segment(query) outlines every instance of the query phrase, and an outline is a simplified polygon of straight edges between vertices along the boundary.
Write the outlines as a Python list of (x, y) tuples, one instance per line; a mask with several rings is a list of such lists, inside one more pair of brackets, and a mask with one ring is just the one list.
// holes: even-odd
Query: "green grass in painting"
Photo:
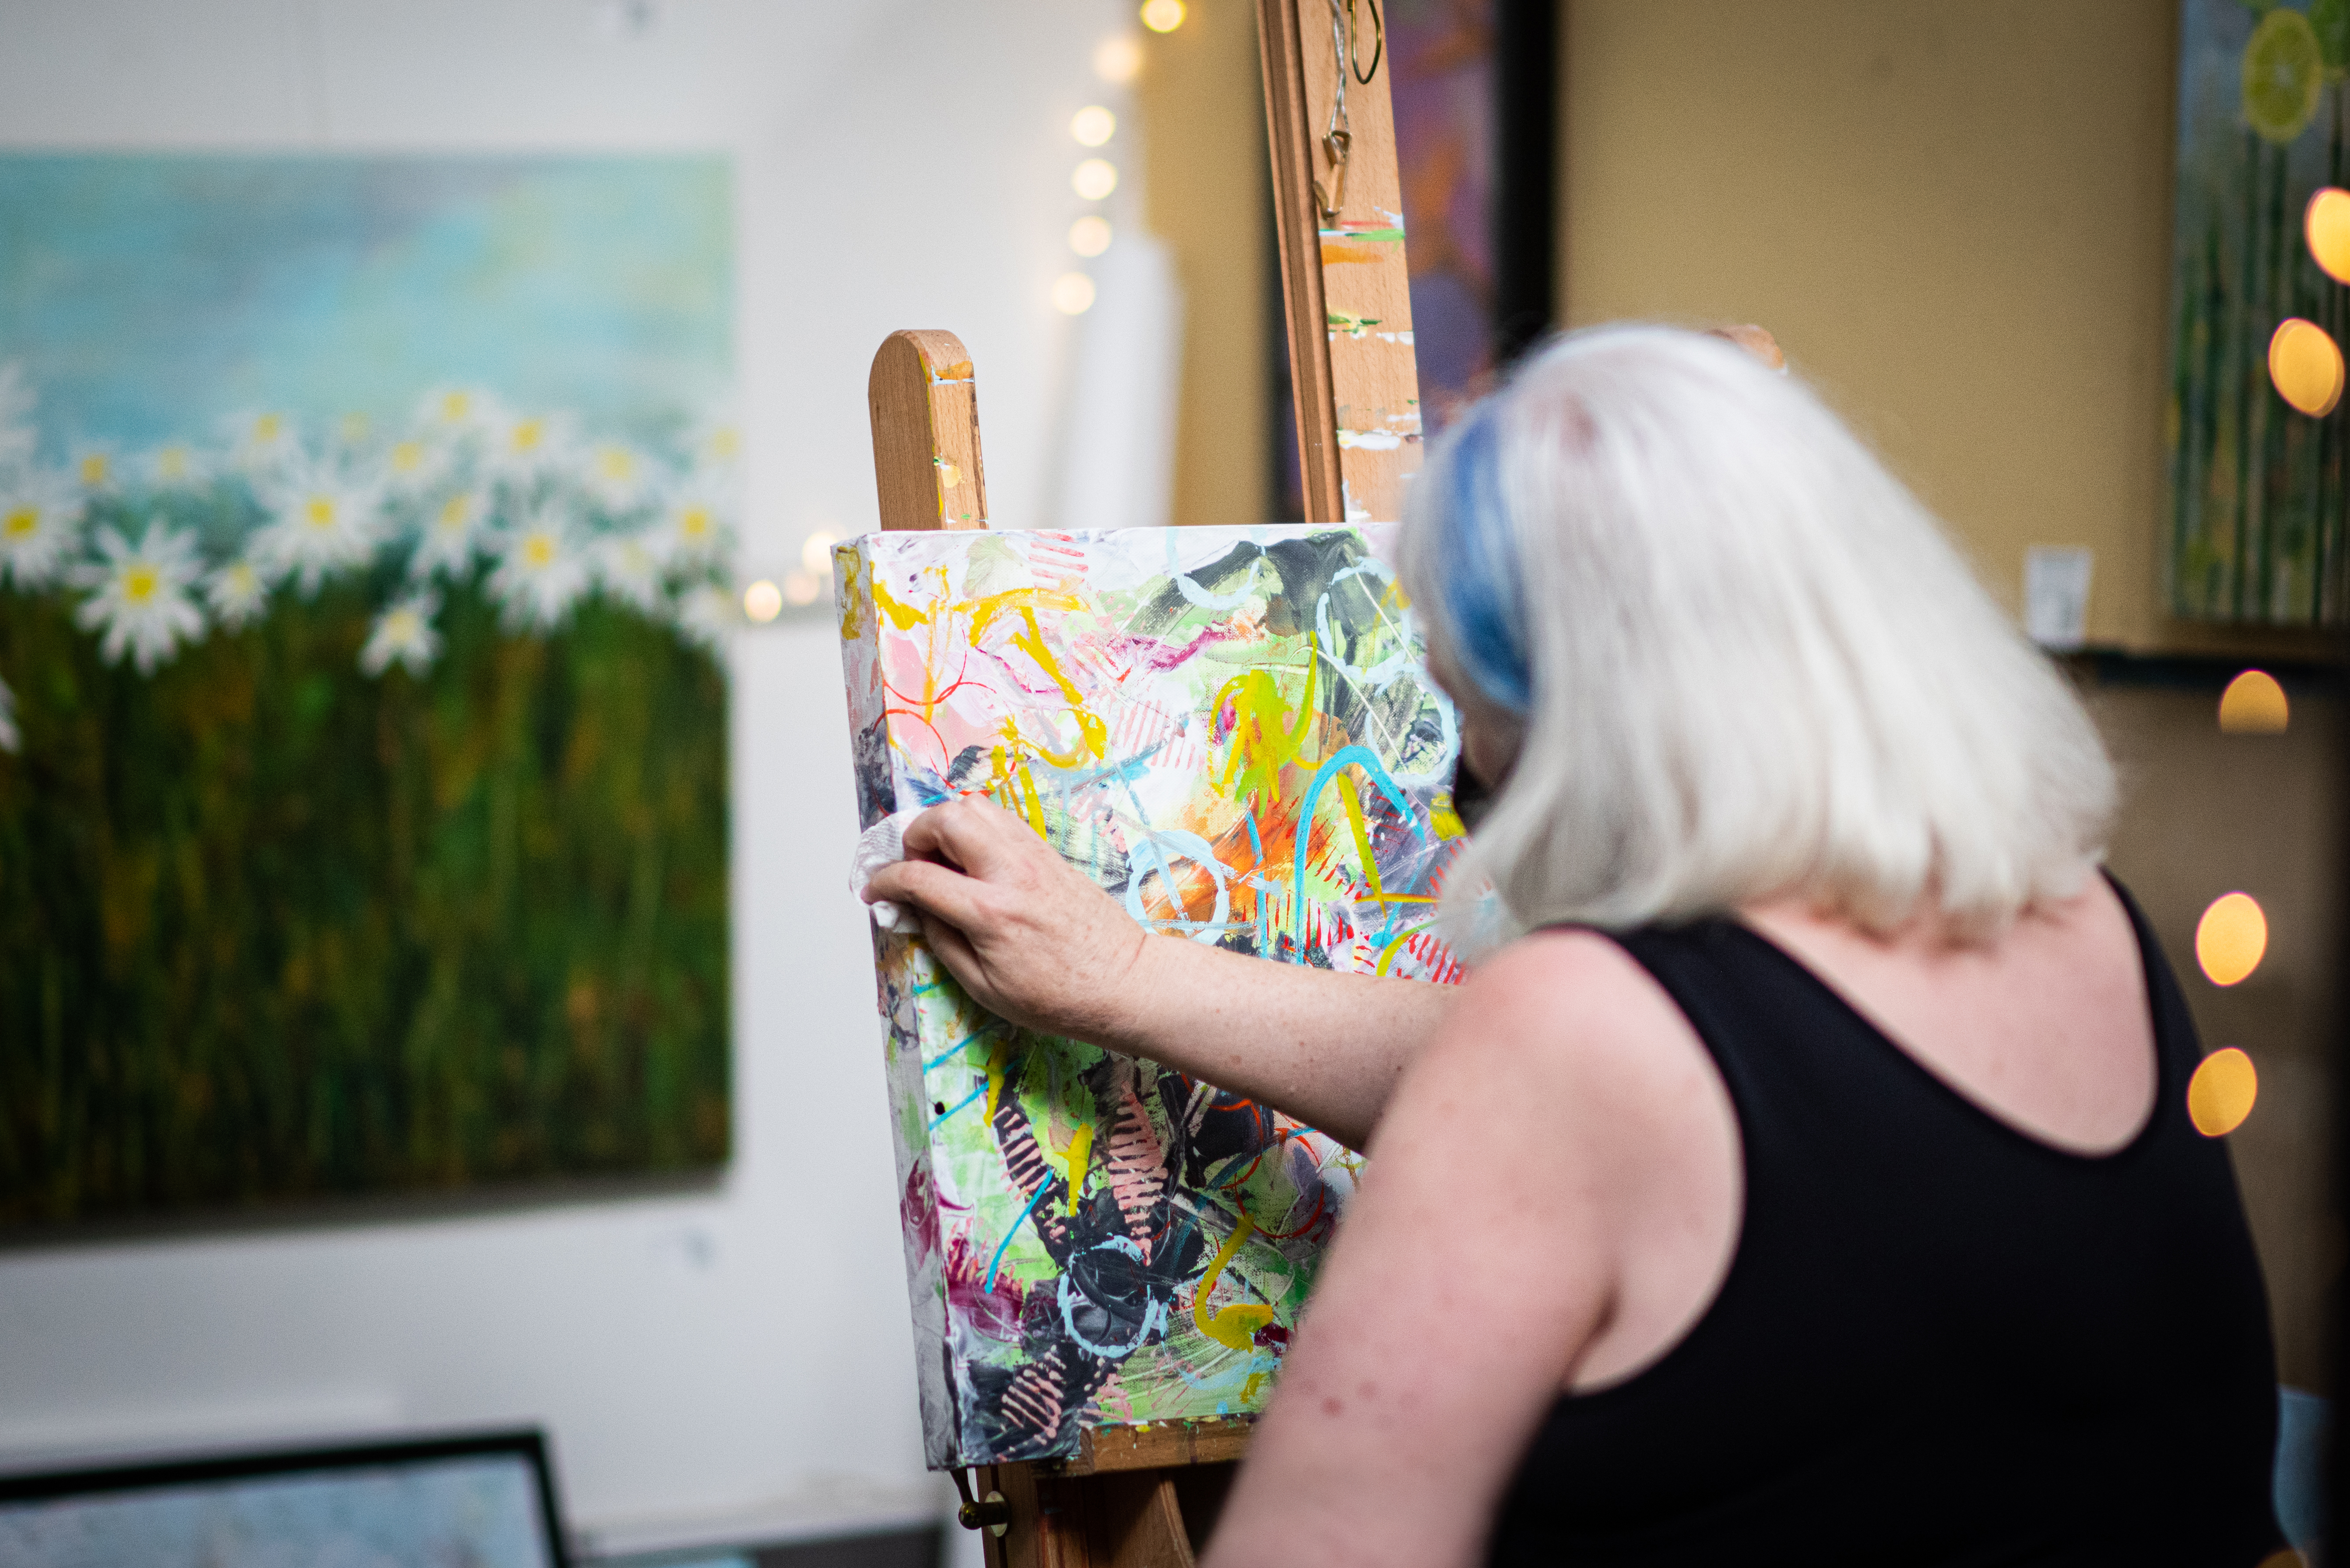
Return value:
[(0, 755), (0, 1223), (20, 1227), (352, 1193), (456, 1189), (511, 1179), (709, 1168), (729, 1148), (725, 680), (712, 657), (633, 611), (590, 598), (552, 636), (513, 635), (475, 584), (451, 591), (437, 622), (446, 645), (427, 676), (361, 674), (357, 655), (392, 576), (330, 581), (311, 602), (280, 591), (265, 617), (243, 630), (216, 629), (149, 676), (103, 663), (64, 593), (0, 593), (0, 666), (16, 687), (22, 750)]

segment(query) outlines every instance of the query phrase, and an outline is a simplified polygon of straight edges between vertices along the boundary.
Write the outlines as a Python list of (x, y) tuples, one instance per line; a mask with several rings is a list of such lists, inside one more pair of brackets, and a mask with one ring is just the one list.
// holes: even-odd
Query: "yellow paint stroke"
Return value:
[(1374, 263), (1387, 259), (1389, 254), (1370, 246), (1326, 241), (1319, 245), (1322, 263), (1326, 265)]
[(1384, 977), (1395, 957), (1404, 950), (1404, 944), (1409, 937), (1433, 927), (1437, 922), (1431, 920), (1407, 928), (1400, 931), (1388, 942), (1375, 968), (1375, 976)]
[(872, 579), (873, 597), (877, 608), (901, 630), (910, 630), (928, 618), (926, 610), (905, 605), (894, 597), (880, 576), (877, 574)]
[(844, 546), (835, 550), (835, 565), (842, 584), (840, 596), (841, 612), (840, 633), (843, 641), (854, 641), (861, 635), (860, 608), (860, 588), (857, 576), (863, 567), (861, 557), (855, 549)]
[(1274, 1307), (1262, 1303), (1237, 1303), (1223, 1307), (1211, 1319), (1206, 1309), (1210, 1297), (1224, 1269), (1256, 1227), (1245, 1214), (1240, 1217), (1231, 1235), (1212, 1259), (1194, 1293), (1193, 1322), (1202, 1334), (1232, 1349), (1245, 1352), (1253, 1347), (1255, 1332), (1274, 1320)]
[(989, 1052), (986, 1069), (987, 1083), (986, 1118), (992, 1124), (995, 1116), (1001, 1096), (1007, 1081), (1006, 1068), (1012, 1053), (1012, 1042), (1000, 1039), (992, 1045)]
[(1261, 804), (1268, 806), (1279, 798), (1278, 770), (1298, 755), (1315, 717), (1314, 700), (1319, 661), (1311, 638), (1305, 686), (1292, 725), (1284, 722), (1287, 711), (1277, 682), (1269, 671), (1255, 669), (1227, 682), (1217, 695), (1211, 712), (1220, 711), (1229, 699), (1234, 712), (1232, 748), (1217, 788), (1230, 798), (1238, 798), (1253, 786), (1259, 790)]
[(1016, 783), (1023, 794), (1022, 814), (1028, 824), (1041, 837), (1049, 840), (1046, 821), (1031, 770), (1024, 760), (1017, 770)]
[(1253, 1400), (1259, 1387), (1264, 1380), (1266, 1375), (1262, 1372), (1250, 1373), (1244, 1383), (1242, 1397), (1243, 1403)]
[[(1103, 721), (1085, 708), (1083, 693), (1060, 670), (1045, 642), (1032, 606), (1022, 605), (1019, 611), (1028, 629), (1024, 635), (1015, 634), (1012, 639), (1014, 646), (1025, 650), (1061, 691), (1076, 721), (1086, 751), (1097, 761), (1106, 757), (1107, 728)], [(1083, 756), (1075, 754), (1067, 762), (1039, 745), (1038, 752), (1063, 767), (1077, 766)]]
[(1072, 1219), (1077, 1215), (1089, 1172), (1094, 1128), (1092, 1123), (1082, 1123), (1074, 1129), (1066, 1156), (1067, 1210)]
[(1358, 852), (1363, 875), (1375, 899), (1385, 897), (1357, 791), (1349, 774), (1342, 772), (1336, 774), (1336, 779)]

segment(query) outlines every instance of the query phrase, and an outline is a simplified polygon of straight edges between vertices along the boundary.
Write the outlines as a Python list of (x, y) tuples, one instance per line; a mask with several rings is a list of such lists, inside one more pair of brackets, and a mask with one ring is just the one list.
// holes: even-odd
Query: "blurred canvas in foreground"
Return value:
[[(839, 611), (862, 820), (978, 793), (1012, 810), (1154, 932), (1284, 962), (1450, 983), (1461, 969), (1432, 929), (1435, 896), (1461, 832), (1448, 796), (1457, 738), (1451, 711), (1427, 678), (1407, 607), (1360, 528), (1298, 525), (1048, 533), (973, 531), (870, 535), (835, 552)], [(929, 1460), (935, 1468), (1069, 1453), (1081, 1428), (1245, 1414), (1261, 1409), (1360, 1162), (1330, 1138), (1256, 1104), (1155, 1064), (1013, 1028), (973, 1004), (918, 939), (876, 932), (877, 965)]]
[(727, 1152), (725, 631), (733, 472), (731, 176), (715, 158), (0, 157), (0, 1224), (39, 1225), (319, 1198), (713, 1167)]
[(535, 1432), (137, 1466), (125, 1469), (0, 1478), (0, 1561), (15, 1568), (272, 1568), (316, 1565), (463, 1564), (473, 1568), (562, 1568), (564, 1558), (543, 1441)]
[(2350, 4), (2324, 0), (2299, 5), (2247, 5), (2236, 0), (2183, 0), (2172, 274), (2166, 532), (2169, 610), (2183, 618), (2275, 626), (2339, 625), (2344, 618), (2345, 510), (2350, 507), (2350, 467), (2345, 467), (2342, 341), (2349, 321), (2342, 279), (2350, 276), (2350, 193), (2320, 196), (2345, 183), (2345, 66), (2350, 66)]

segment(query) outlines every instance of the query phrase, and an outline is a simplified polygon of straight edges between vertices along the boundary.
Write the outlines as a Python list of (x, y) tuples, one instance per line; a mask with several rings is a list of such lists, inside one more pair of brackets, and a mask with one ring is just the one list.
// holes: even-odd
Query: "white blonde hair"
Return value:
[(1523, 742), (1506, 784), (1446, 888), (1448, 925), (1471, 933), (1471, 904), (1490, 881), (1516, 930), (1563, 922), (1618, 929), (1716, 914), (1764, 898), (1794, 895), (1879, 932), (1934, 906), (1961, 936), (1991, 937), (2035, 901), (2069, 897), (2101, 857), (2115, 798), (2114, 771), (2093, 725), (2064, 679), (1992, 601), (1924, 508), (1805, 386), (1721, 340), (1662, 327), (1613, 327), (1556, 340), (1441, 441), (1414, 486), (1400, 544), (1404, 580), (1435, 644), (1476, 689), (1463, 699), (1521, 719)]

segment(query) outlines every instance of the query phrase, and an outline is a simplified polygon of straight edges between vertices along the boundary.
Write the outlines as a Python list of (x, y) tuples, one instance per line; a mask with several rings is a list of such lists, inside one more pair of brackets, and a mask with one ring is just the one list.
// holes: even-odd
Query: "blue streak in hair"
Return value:
[(1451, 496), (1443, 513), (1443, 603), (1458, 647), (1453, 650), (1466, 672), (1489, 699), (1515, 714), (1531, 710), (1532, 695), (1517, 554), (1500, 492), (1498, 471), (1499, 431), (1489, 404), (1472, 415), (1454, 444), (1449, 460)]

